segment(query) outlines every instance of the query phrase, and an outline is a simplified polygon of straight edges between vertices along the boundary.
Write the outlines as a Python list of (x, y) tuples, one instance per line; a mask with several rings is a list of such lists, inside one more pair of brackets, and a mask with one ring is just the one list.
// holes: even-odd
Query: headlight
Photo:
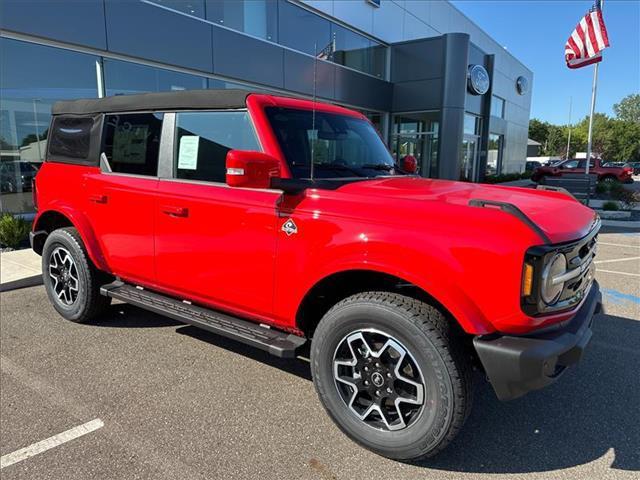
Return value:
[[(566, 273), (567, 269), (567, 264), (566, 257), (560, 253), (556, 253), (550, 260), (545, 267), (542, 274), (541, 288), (540, 290), (543, 301), (548, 305), (554, 304), (559, 299), (564, 287), (564, 281), (558, 281), (558, 277)], [(556, 280), (554, 283), (554, 277)]]

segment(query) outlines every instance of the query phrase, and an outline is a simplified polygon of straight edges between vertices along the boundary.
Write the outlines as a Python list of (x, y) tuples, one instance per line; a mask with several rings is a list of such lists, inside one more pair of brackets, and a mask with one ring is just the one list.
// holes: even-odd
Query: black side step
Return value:
[(306, 342), (305, 338), (266, 327), (216, 311), (189, 304), (164, 295), (139, 288), (119, 281), (102, 286), (99, 292), (103, 295), (108, 296), (145, 309), (232, 339), (266, 351), (276, 356), (286, 358), (293, 358), (296, 354), (296, 350)]

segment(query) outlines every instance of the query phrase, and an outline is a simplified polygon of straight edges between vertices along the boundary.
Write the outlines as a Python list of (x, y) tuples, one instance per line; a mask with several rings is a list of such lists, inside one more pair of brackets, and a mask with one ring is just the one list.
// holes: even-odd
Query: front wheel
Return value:
[(338, 427), (353, 440), (378, 454), (398, 460), (409, 461), (435, 455), (451, 441), (462, 427), (471, 406), (471, 370), (460, 345), (452, 336), (451, 327), (440, 311), (425, 303), (398, 294), (383, 292), (368, 292), (349, 297), (332, 308), (321, 321), (314, 335), (311, 351), (311, 364), (313, 379), (321, 402)]
[(87, 322), (93, 319), (105, 310), (112, 298), (100, 296), (99, 287), (108, 281), (107, 276), (95, 268), (88, 256), (80, 236), (75, 228), (70, 227), (56, 230), (49, 234), (43, 247), (42, 260), (43, 282), (50, 301), (61, 316), (69, 320), (80, 323)]

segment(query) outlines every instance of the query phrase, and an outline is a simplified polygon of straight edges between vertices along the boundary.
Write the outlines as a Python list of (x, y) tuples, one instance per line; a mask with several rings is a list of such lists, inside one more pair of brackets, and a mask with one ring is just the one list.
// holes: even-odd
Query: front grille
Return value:
[(553, 305), (547, 307), (547, 311), (554, 311), (563, 310), (571, 308), (577, 304), (588, 294), (589, 288), (593, 282), (595, 273), (595, 266), (594, 261), (597, 251), (597, 235), (594, 235), (559, 250), (560, 252), (564, 253), (567, 259), (569, 267), (569, 272), (579, 269), (580, 273), (577, 277), (567, 282), (557, 302)]

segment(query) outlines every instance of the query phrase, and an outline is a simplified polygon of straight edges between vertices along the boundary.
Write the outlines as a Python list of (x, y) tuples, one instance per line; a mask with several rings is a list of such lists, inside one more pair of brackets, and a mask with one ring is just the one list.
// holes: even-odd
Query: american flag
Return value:
[(316, 58), (323, 60), (332, 60), (334, 52), (335, 52), (335, 42), (336, 44), (335, 37), (334, 37), (332, 41), (325, 47), (319, 52), (316, 53)]
[(602, 15), (600, 0), (597, 0), (592, 7), (580, 21), (570, 36), (565, 45), (565, 59), (568, 67), (574, 69), (602, 61), (602, 51), (609, 46), (609, 42), (607, 32)]

